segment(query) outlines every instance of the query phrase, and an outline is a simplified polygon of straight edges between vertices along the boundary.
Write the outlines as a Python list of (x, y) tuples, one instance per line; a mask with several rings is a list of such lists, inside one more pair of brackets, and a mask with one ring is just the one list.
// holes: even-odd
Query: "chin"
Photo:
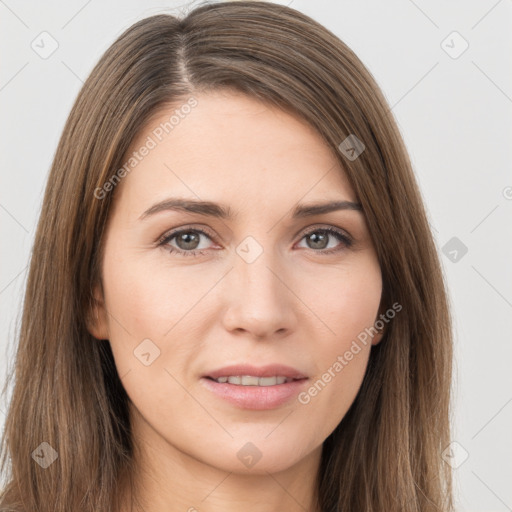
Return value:
[(276, 436), (272, 440), (273, 432), (266, 440), (263, 435), (248, 436), (241, 441), (241, 435), (225, 444), (215, 443), (217, 447), (216, 453), (211, 453), (211, 459), (205, 462), (224, 471), (238, 474), (257, 475), (265, 475), (269, 473), (276, 473), (284, 471), (295, 465), (307, 456), (314, 456), (315, 450), (310, 445), (302, 439), (296, 439), (292, 436), (286, 435)]

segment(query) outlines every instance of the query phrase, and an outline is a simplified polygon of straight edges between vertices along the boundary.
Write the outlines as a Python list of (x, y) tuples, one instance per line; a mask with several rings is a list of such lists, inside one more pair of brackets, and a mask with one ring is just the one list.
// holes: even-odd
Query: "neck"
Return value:
[(231, 512), (243, 510), (249, 512), (320, 512), (317, 493), (317, 476), (320, 463), (321, 445), (293, 466), (277, 472), (261, 471), (257, 473), (239, 473), (218, 468), (199, 460), (171, 445), (146, 424), (144, 428), (144, 437), (133, 428), (134, 454), (134, 472), (125, 476), (119, 486), (121, 499), (121, 512)]

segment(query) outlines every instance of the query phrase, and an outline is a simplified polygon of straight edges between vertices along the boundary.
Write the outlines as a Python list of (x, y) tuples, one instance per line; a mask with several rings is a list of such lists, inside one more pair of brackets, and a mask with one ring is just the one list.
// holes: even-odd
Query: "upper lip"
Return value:
[(260, 377), (282, 376), (293, 379), (303, 379), (308, 377), (298, 370), (290, 366), (279, 364), (273, 364), (259, 367), (243, 364), (235, 364), (214, 370), (207, 373), (204, 377), (209, 377), (213, 379), (226, 376), (241, 376), (246, 375)]

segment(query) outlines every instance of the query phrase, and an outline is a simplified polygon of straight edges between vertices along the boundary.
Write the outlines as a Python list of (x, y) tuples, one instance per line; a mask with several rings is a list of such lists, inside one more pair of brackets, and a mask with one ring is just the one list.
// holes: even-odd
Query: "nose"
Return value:
[(224, 301), (224, 309), (223, 322), (225, 329), (231, 332), (245, 333), (257, 339), (271, 339), (277, 337), (283, 337), (291, 333), (295, 328), (297, 317), (295, 309), (300, 302), (294, 295), (288, 274), (277, 264), (275, 259), (271, 257), (270, 251), (264, 251), (254, 262), (248, 263), (236, 255), (234, 267), (225, 278), (222, 296)]

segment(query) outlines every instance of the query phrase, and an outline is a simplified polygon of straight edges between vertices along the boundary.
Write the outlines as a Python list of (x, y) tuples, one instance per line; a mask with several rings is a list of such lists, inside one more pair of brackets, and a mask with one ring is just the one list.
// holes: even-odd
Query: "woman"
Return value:
[(440, 458), (449, 441), (449, 393), (451, 374), (451, 328), (446, 294), (437, 254), (407, 153), (389, 108), (373, 77), (349, 48), (324, 27), (293, 9), (268, 3), (243, 1), (200, 6), (181, 19), (168, 15), (152, 16), (133, 25), (107, 50), (83, 86), (65, 126), (49, 176), (31, 262), (15, 369), (15, 383), (3, 440), (3, 469), (13, 465), (0, 501), (3, 510), (42, 511), (306, 510), (311, 511), (452, 511), (450, 468)]

